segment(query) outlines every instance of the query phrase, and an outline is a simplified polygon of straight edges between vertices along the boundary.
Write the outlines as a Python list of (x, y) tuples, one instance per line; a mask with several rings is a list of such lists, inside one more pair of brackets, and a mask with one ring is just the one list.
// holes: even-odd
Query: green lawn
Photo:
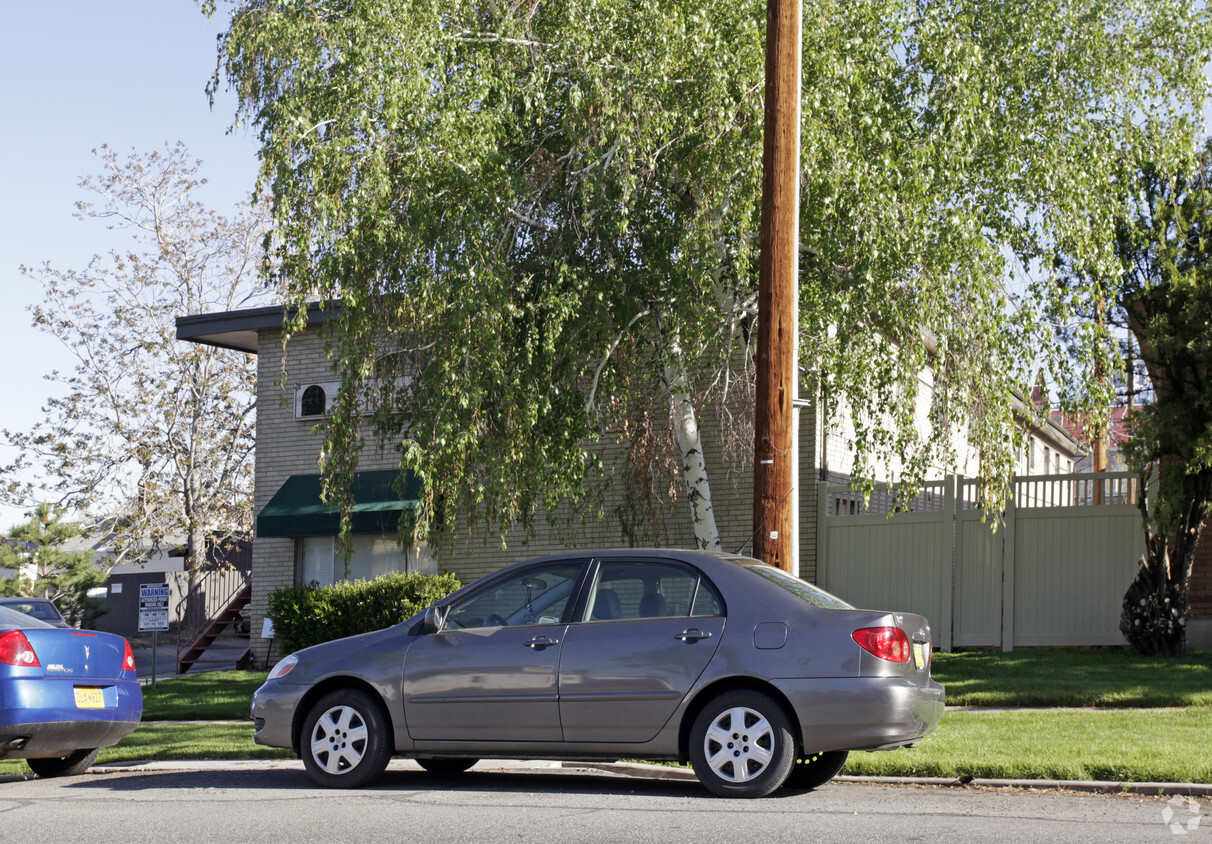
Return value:
[(1021, 779), (1102, 780), (1121, 782), (1212, 782), (1212, 757), (1208, 752), (1208, 736), (1212, 735), (1212, 706), (1170, 710), (1111, 709), (1037, 712), (985, 712), (974, 710), (946, 712), (937, 730), (914, 748), (885, 752), (851, 753), (843, 773), (861, 775), (1002, 778)]
[(932, 674), (946, 686), (948, 705), (1015, 707), (1159, 707), (1212, 705), (1212, 652), (1193, 652), (1183, 660), (1152, 659), (1139, 656), (1128, 648), (1033, 648), (1013, 652), (987, 651), (935, 654)]
[(149, 686), (144, 687), (144, 721), (193, 720), (245, 720), (249, 719), (251, 696), (265, 680), (266, 672), (233, 670), (190, 674), (158, 680), (155, 691)]
[[(1198, 652), (1181, 661), (1143, 659), (1124, 649), (1049, 649), (935, 654), (934, 675), (947, 686), (948, 704), (1001, 707), (1100, 707), (1099, 711), (1084, 709), (1033, 712), (949, 711), (936, 731), (915, 748), (889, 752), (852, 754), (843, 773), (892, 776), (920, 776), (1132, 781), (1212, 782), (1212, 757), (1207, 752), (1207, 737), (1212, 734), (1212, 653)], [(145, 689), (145, 724), (115, 747), (102, 750), (102, 763), (155, 759), (289, 758), (290, 752), (254, 745), (248, 715), (250, 696), (263, 681), (264, 672), (232, 671), (197, 674), (159, 681), (157, 690)], [(0, 774), (28, 772), (22, 761), (0, 761)], [(230, 721), (219, 724), (164, 723), (173, 721)]]

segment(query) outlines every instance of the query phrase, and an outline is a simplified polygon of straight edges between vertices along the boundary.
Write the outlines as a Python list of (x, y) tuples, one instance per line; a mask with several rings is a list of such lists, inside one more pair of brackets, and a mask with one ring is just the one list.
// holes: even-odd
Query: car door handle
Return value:
[(558, 645), (560, 640), (550, 638), (546, 636), (538, 636), (523, 643), (524, 645), (533, 649), (540, 650), (549, 646)]
[(711, 638), (712, 633), (708, 631), (702, 631), (696, 628), (690, 628), (673, 637), (685, 642), (691, 642)]

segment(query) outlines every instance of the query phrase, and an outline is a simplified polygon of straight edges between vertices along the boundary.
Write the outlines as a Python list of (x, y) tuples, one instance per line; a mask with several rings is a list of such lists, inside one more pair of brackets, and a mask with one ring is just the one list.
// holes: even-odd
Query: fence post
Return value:
[(1014, 650), (1015, 574), (1015, 535), (1016, 501), (1018, 490), (1016, 479), (1012, 479), (1010, 493), (1006, 505), (1003, 527), (1005, 534), (1002, 546), (1002, 652), (1009, 652)]
[(941, 543), (940, 547), (949, 551), (943, 562), (939, 567), (939, 590), (943, 616), (939, 621), (940, 649), (949, 653), (952, 649), (954, 608), (954, 569), (956, 556), (955, 541), (955, 516), (957, 504), (956, 486), (957, 476), (949, 474), (945, 475), (943, 491), (944, 495), (942, 511), (940, 517)]

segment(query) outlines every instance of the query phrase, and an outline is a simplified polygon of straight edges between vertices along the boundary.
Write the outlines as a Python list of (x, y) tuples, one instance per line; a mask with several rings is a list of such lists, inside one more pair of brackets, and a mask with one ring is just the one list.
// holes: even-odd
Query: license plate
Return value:
[(919, 669), (925, 667), (925, 650), (923, 644), (914, 642), (913, 645), (913, 654), (915, 667)]
[(74, 687), (75, 701), (77, 708), (104, 708), (104, 698), (102, 689), (95, 687)]

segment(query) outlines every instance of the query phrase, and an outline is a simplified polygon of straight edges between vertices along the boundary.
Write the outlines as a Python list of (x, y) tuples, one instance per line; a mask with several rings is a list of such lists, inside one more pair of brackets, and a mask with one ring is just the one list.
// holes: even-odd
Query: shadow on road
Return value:
[[(263, 770), (242, 769), (193, 771), (133, 770), (88, 776), (65, 787), (89, 791), (128, 792), (207, 788), (285, 790), (330, 794), (407, 792), (411, 793), (463, 791), (536, 794), (549, 793), (597, 795), (608, 794), (711, 798), (710, 794), (696, 782), (633, 777), (608, 772), (579, 769), (531, 771), (472, 770), (457, 776), (441, 776), (419, 771), (388, 770), (373, 787), (346, 791), (319, 788), (302, 770), (267, 768)], [(786, 797), (801, 793), (788, 791)]]

